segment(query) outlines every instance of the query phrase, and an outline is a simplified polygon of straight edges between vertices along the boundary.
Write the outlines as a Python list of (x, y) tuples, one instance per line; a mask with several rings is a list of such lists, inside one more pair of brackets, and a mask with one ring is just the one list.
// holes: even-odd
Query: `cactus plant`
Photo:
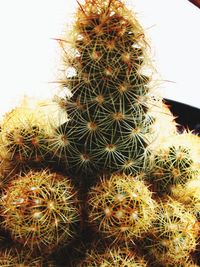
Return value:
[(165, 266), (168, 264), (171, 265), (175, 264), (184, 263), (189, 256), (191, 252), (195, 251), (198, 241), (198, 233), (197, 220), (195, 216), (187, 210), (183, 205), (176, 201), (171, 199), (167, 199), (166, 201), (160, 204), (160, 207), (157, 220), (155, 221), (153, 233), (152, 238), (152, 244), (149, 248), (149, 252), (155, 257), (155, 265), (161, 264)]
[(109, 179), (103, 179), (100, 183), (93, 187), (89, 193), (88, 201), (89, 209), (89, 220), (98, 230), (101, 233), (106, 237), (110, 237), (115, 240), (115, 242), (124, 240), (129, 242), (137, 237), (140, 237), (152, 227), (152, 223), (156, 216), (156, 203), (152, 198), (152, 194), (148, 189), (144, 182), (139, 180), (138, 177), (117, 174), (113, 174)]
[(9, 160), (16, 165), (21, 165), (28, 166), (28, 163), (34, 164), (41, 163), (44, 161), (45, 156), (48, 152), (48, 141), (47, 143), (48, 135), (48, 130), (47, 132), (48, 125), (47, 120), (45, 123), (44, 117), (41, 112), (39, 114), (35, 112), (32, 109), (21, 106), (14, 109), (10, 112), (5, 115), (3, 121), (1, 125), (1, 137), (0, 148), (2, 156)]
[(11, 182), (5, 190), (4, 194), (1, 201), (3, 221), (2, 222), (2, 226), (11, 233), (13, 239), (26, 245), (32, 249), (37, 248), (45, 250), (47, 247), (49, 251), (58, 247), (61, 243), (69, 241), (74, 236), (73, 229), (74, 225), (79, 219), (79, 211), (76, 194), (71, 184), (67, 178), (55, 173), (52, 173), (47, 170), (44, 171), (36, 172), (31, 171), (28, 173), (19, 177)]
[[(67, 140), (63, 155), (68, 163), (66, 169), (79, 173), (112, 172), (121, 170), (127, 173), (139, 171), (145, 161), (146, 149), (151, 140), (150, 135), (151, 129), (154, 119), (149, 112), (150, 108), (156, 103), (155, 94), (153, 99), (150, 82), (151, 75), (145, 75), (145, 67), (153, 71), (148, 62), (147, 50), (148, 46), (142, 29), (132, 12), (126, 8), (125, 4), (121, 1), (105, 0), (86, 0), (84, 5), (79, 4), (75, 25), (73, 29), (73, 36), (71, 54), (67, 45), (69, 40), (61, 40), (63, 48), (67, 47), (63, 56), (64, 68), (64, 77), (59, 81), (64, 89), (66, 96), (58, 101), (68, 114), (69, 121), (61, 127)], [(71, 91), (71, 97), (68, 97), (67, 90)]]
[(176, 146), (171, 146), (166, 149), (160, 149), (154, 156), (154, 160), (151, 171), (149, 177), (154, 186), (154, 190), (160, 193), (170, 192), (171, 186), (179, 184), (184, 185), (187, 181), (192, 179), (197, 176), (198, 172), (194, 167), (194, 162), (190, 155), (189, 148), (182, 146), (174, 147)]
[(153, 190), (160, 194), (171, 194), (171, 189), (177, 186), (184, 186), (188, 181), (196, 179), (199, 175), (199, 143), (198, 139), (191, 133), (187, 133), (179, 134), (176, 133), (164, 137), (162, 141), (158, 143), (158, 148), (154, 147), (151, 159), (151, 169), (148, 177), (150, 182), (153, 186)]
[[(149, 59), (149, 46), (144, 32), (133, 12), (126, 7), (124, 0), (85, 0), (84, 4), (79, 4), (72, 33), (58, 40), (62, 48), (63, 75), (59, 80), (64, 96), (56, 96), (57, 110), (49, 108), (44, 112), (39, 106), (35, 109), (23, 104), (5, 115), (1, 124), (0, 137), (0, 234), (2, 238), (0, 245), (0, 266), (47, 266), (72, 267), (111, 266), (142, 267), (146, 266), (161, 267), (197, 267), (200, 261), (198, 244), (199, 238), (199, 193), (200, 139), (189, 132), (178, 134), (173, 116), (158, 94), (154, 90), (154, 69)], [(56, 118), (59, 105), (62, 117)], [(46, 111), (51, 113), (51, 122), (46, 115)], [(16, 246), (23, 247), (22, 251), (17, 250)]]

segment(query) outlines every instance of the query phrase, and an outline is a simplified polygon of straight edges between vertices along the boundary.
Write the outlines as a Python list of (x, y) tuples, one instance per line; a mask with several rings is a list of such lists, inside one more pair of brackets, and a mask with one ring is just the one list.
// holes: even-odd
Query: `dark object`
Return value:
[(195, 5), (199, 8), (200, 8), (200, 0), (188, 0)]
[(165, 99), (164, 101), (169, 107), (174, 116), (177, 117), (176, 120), (179, 125), (180, 123), (179, 130), (182, 131), (185, 129), (188, 129), (193, 130), (196, 134), (200, 135), (200, 109), (189, 105), (172, 100), (168, 99)]

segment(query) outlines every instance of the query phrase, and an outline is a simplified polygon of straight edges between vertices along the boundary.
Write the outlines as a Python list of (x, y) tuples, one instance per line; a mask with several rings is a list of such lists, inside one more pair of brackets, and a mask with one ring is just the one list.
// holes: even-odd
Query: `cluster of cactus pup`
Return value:
[(83, 4), (77, 2), (78, 6), (72, 31), (58, 40), (62, 50), (62, 70), (58, 82), (63, 91), (62, 96), (55, 96), (57, 113), (66, 113), (66, 119), (62, 120), (53, 118), (54, 111), (47, 105), (47, 113), (39, 103), (34, 109), (23, 104), (4, 115), (1, 123), (0, 136), (0, 263), (2, 267), (10, 266), (37, 267), (158, 267), (200, 267), (199, 239), (200, 205), (200, 138), (189, 131), (179, 133), (173, 116), (156, 90), (155, 70), (150, 60), (150, 51), (146, 36), (135, 15), (126, 5), (123, 0), (86, 0)]

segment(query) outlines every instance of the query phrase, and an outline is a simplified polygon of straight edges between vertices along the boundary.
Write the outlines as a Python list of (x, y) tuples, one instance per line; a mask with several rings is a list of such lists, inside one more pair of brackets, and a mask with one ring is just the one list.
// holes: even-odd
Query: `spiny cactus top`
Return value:
[(32, 166), (35, 163), (39, 165), (47, 159), (46, 155), (48, 154), (48, 141), (47, 143), (48, 133), (49, 129), (47, 120), (42, 112), (37, 113), (32, 109), (22, 105), (15, 108), (11, 111), (5, 115), (1, 125), (0, 138), (0, 156), (4, 161), (8, 160), (14, 165), (25, 166), (31, 163)]
[[(88, 172), (96, 170), (101, 170), (110, 172), (122, 170), (126, 172), (138, 170), (144, 162), (144, 155), (149, 141), (147, 137), (154, 119), (147, 113), (153, 100), (150, 94), (151, 90), (149, 84), (152, 77), (144, 74), (144, 67), (147, 66), (147, 58), (146, 53), (147, 45), (143, 31), (141, 27), (130, 10), (127, 9), (122, 1), (104, 0), (86, 0), (84, 5), (79, 4), (79, 8), (76, 15), (77, 17), (73, 31), (74, 35), (71, 52), (66, 49), (64, 54), (65, 70), (65, 76), (61, 83), (65, 90), (71, 90), (71, 96), (60, 100), (60, 104), (65, 106), (70, 120), (67, 124), (62, 125), (58, 130), (59, 134), (64, 136), (65, 142), (65, 149), (61, 148), (63, 150), (68, 162), (68, 168), (73, 167), (73, 171), (83, 172), (84, 171)], [(67, 46), (69, 40), (63, 40), (62, 45)]]
[(46, 248), (49, 251), (56, 249), (59, 245), (67, 242), (73, 238), (75, 225), (79, 220), (79, 208), (76, 193), (73, 187), (67, 178), (56, 173), (52, 173), (47, 170), (35, 172), (31, 171), (24, 175), (20, 175), (8, 185), (1, 199), (1, 209), (3, 220), (2, 218), (1, 226), (11, 233), (12, 239), (29, 247), (33, 250), (36, 248), (45, 251)]
[(198, 223), (194, 215), (190, 213), (190, 211), (186, 210), (185, 206), (176, 201), (169, 198), (164, 202), (160, 203), (160, 208), (158, 214), (158, 218), (156, 222), (152, 239), (152, 246), (149, 246), (149, 252), (153, 254), (156, 260), (154, 267), (155, 266), (160, 263), (163, 266), (187, 266), (186, 263), (189, 257), (191, 252), (194, 251), (197, 245), (198, 229)]
[(115, 243), (120, 242), (123, 240), (127, 242), (133, 240), (137, 237), (143, 237), (146, 232), (152, 227), (152, 223), (156, 217), (156, 202), (152, 199), (152, 195), (143, 181), (140, 181), (138, 177), (122, 175), (117, 175), (113, 174), (109, 179), (103, 180), (90, 190), (88, 199), (89, 209), (89, 221), (98, 231), (106, 237), (114, 240)]

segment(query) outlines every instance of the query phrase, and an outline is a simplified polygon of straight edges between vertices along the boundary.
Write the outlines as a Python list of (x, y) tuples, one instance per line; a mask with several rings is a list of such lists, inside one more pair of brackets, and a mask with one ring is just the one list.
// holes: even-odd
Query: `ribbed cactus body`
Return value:
[(160, 208), (158, 214), (158, 218), (155, 223), (155, 227), (153, 231), (152, 240), (152, 245), (148, 247), (149, 252), (155, 257), (155, 267), (159, 264), (166, 266), (177, 264), (176, 266), (182, 265), (181, 264), (185, 263), (195, 249), (198, 243), (198, 230), (197, 221), (194, 215), (188, 211), (186, 209), (183, 205), (176, 201), (170, 199), (165, 202), (160, 204)]
[(12, 165), (28, 167), (28, 164), (34, 165), (40, 165), (44, 162), (46, 157), (48, 153), (48, 141), (47, 143), (48, 135), (48, 123), (41, 111), (37, 114), (33, 109), (21, 106), (17, 107), (7, 114), (6, 114), (4, 118), (1, 126), (0, 139), (0, 154), (3, 159), (9, 160)]
[(2, 214), (3, 218), (1, 223), (4, 229), (10, 232), (13, 239), (33, 249), (47, 250), (49, 252), (56, 249), (59, 245), (70, 241), (74, 235), (74, 228), (77, 221), (79, 221), (79, 211), (76, 193), (71, 184), (67, 178), (58, 174), (47, 171), (34, 172), (30, 171), (27, 175), (19, 177), (11, 182), (7, 187), (2, 197), (1, 204)]
[(116, 242), (120, 242), (123, 241), (128, 242), (144, 235), (151, 228), (153, 220), (155, 220), (156, 214), (156, 203), (152, 198), (152, 194), (148, 189), (144, 182), (137, 179), (137, 177), (122, 175), (112, 175), (109, 179), (103, 180), (90, 190), (88, 200), (89, 220), (96, 230), (106, 238), (110, 238)]
[(94, 0), (92, 1), (86, 1), (85, 5), (81, 6), (77, 13), (77, 19), (74, 30), (76, 33), (73, 40), (73, 53), (68, 53), (64, 54), (65, 68), (65, 77), (61, 82), (63, 87), (69, 89), (72, 95), (68, 98), (60, 100), (60, 104), (65, 106), (69, 119), (66, 125), (60, 126), (68, 142), (65, 147), (65, 153), (69, 168), (74, 167), (73, 171), (82, 172), (82, 171), (91, 172), (95, 170), (108, 171), (118, 171), (131, 172), (139, 170), (144, 162), (144, 156), (149, 142), (147, 135), (150, 131), (154, 119), (147, 113), (153, 101), (150, 95), (151, 90), (149, 84), (151, 79), (150, 75), (145, 75), (143, 69), (147, 60), (146, 52), (147, 46), (143, 31), (139, 24), (133, 15), (125, 6), (121, 1), (111, 1)]
[(155, 154), (152, 166), (152, 170), (149, 174), (149, 178), (154, 187), (154, 190), (159, 194), (171, 193), (171, 187), (177, 185), (183, 185), (194, 178), (198, 176), (198, 171), (195, 167), (194, 161), (190, 152), (190, 147), (182, 145), (179, 146), (173, 145), (166, 148), (160, 148)]

